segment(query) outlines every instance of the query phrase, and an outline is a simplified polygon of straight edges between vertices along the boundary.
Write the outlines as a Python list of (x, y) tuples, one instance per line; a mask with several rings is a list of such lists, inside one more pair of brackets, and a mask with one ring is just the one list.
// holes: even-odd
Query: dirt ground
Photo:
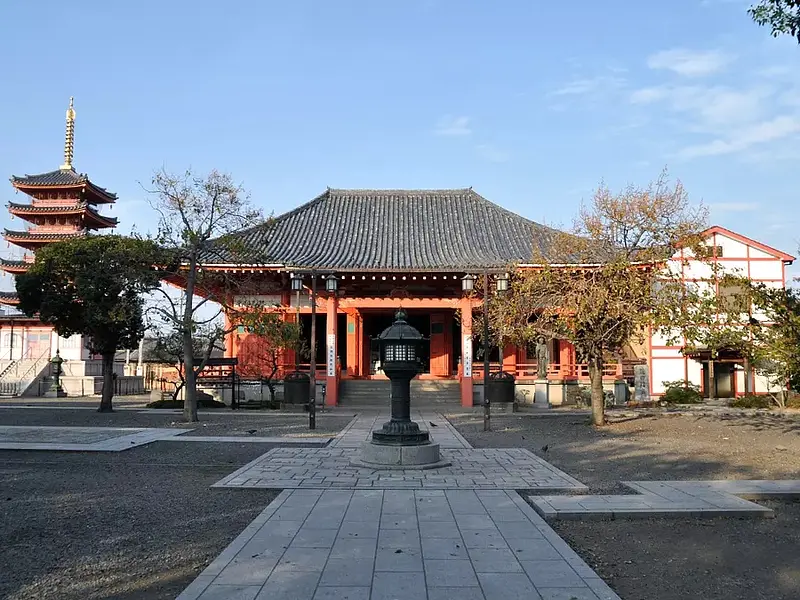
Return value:
[(165, 600), (175, 598), (224, 547), (278, 495), (276, 490), (231, 490), (210, 488), (213, 483), (275, 446), (269, 444), (155, 443), (118, 453), (0, 451), (0, 598), (12, 600)]
[[(729, 415), (655, 416), (626, 420), (598, 430), (589, 426), (585, 416), (552, 416), (514, 415), (493, 417), (492, 432), (483, 432), (481, 415), (450, 417), (464, 437), (476, 447), (526, 447), (589, 486), (591, 493), (631, 493), (619, 485), (620, 480), (712, 479), (800, 479), (800, 418), (777, 415)], [(624, 600), (675, 600), (696, 599), (755, 600), (797, 600), (800, 596), (800, 501), (765, 501), (776, 513), (775, 519), (694, 518), (646, 519), (610, 521), (554, 521), (550, 523)]]

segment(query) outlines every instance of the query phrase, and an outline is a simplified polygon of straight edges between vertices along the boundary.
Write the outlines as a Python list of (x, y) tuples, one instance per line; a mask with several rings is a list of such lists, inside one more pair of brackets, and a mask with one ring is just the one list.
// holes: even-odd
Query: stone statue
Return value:
[(546, 379), (550, 358), (548, 345), (545, 336), (538, 336), (535, 350), (536, 354), (537, 366), (537, 379)]

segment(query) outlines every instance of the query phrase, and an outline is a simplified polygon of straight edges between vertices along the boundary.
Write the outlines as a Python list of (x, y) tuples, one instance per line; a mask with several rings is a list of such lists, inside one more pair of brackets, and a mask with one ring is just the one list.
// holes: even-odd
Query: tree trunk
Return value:
[(716, 389), (715, 366), (715, 362), (712, 356), (708, 362), (709, 368), (708, 370), (709, 374), (709, 379), (708, 400), (714, 400), (716, 396)]
[(184, 367), (185, 371), (184, 392), (184, 407), (183, 412), (184, 420), (188, 422), (198, 422), (196, 377), (195, 376), (193, 356), (193, 345), (192, 341), (191, 330), (185, 330), (183, 335), (184, 339)]
[(592, 422), (594, 426), (601, 426), (605, 425), (605, 418), (604, 414), (605, 402), (602, 377), (603, 363), (602, 357), (590, 357), (588, 362), (591, 392)]
[(115, 352), (107, 352), (102, 355), (102, 369), (103, 383), (100, 406), (97, 412), (113, 412), (112, 401), (114, 390), (114, 362)]

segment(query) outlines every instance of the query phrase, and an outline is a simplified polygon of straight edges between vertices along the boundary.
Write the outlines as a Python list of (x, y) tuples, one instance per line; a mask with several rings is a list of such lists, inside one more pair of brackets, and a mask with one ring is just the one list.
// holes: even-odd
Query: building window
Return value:
[(719, 245), (717, 245), (715, 250), (716, 254), (716, 257), (719, 258), (723, 257), (723, 247)]

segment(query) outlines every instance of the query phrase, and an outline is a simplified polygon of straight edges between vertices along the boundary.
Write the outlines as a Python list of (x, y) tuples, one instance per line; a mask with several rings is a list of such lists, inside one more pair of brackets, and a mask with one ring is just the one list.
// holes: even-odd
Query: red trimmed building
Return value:
[[(329, 189), (313, 200), (273, 220), (239, 232), (239, 248), (255, 258), (251, 261), (223, 257), (203, 266), (240, 272), (256, 280), (250, 294), (232, 300), (242, 307), (257, 301), (276, 307), (288, 322), (299, 318), (307, 337), (311, 328), (310, 280), (313, 272), (317, 278), (317, 380), (326, 383), (326, 404), (349, 404), (384, 396), (378, 353), (371, 340), (390, 323), (397, 308), (406, 309), (409, 322), (430, 340), (423, 357), (423, 371), (414, 383), (436, 399), (471, 406), (480, 400), (483, 377), (482, 355), (472, 336), (472, 314), (481, 309), (481, 300), (464, 296), (460, 282), (465, 275), (506, 269), (508, 265), (529, 269), (532, 256), (543, 254), (558, 263), (558, 257), (550, 256), (554, 230), (497, 206), (470, 189), (439, 190), (353, 190)], [(606, 365), (604, 378), (609, 389), (624, 378), (632, 383), (634, 363), (649, 365), (651, 395), (663, 393), (663, 381), (687, 378), (700, 386), (708, 365), (701, 356), (684, 358), (679, 347), (663, 347), (655, 334), (642, 346), (631, 346), (619, 361)], [(716, 260), (725, 261), (756, 279), (783, 286), (785, 266), (794, 260), (789, 255), (719, 227), (708, 229), (708, 243), (716, 246)], [(548, 341), (550, 359), (547, 374), (550, 403), (557, 404), (576, 391), (579, 383), (588, 383), (588, 368), (578, 363), (573, 345), (564, 339)], [(490, 351), (491, 368), (516, 374), (518, 400), (533, 403), (537, 373), (534, 349), (510, 346)], [(226, 356), (239, 358), (239, 371), (257, 377), (262, 341), (241, 329), (226, 339)], [(729, 387), (729, 394), (743, 393), (742, 361), (732, 356), (717, 361), (719, 377), (730, 379), (730, 385), (717, 384), (718, 396)], [(291, 273), (304, 273), (304, 289), (298, 298), (291, 290)], [(297, 359), (290, 349), (284, 354), (284, 369), (288, 371), (308, 359)], [(338, 293), (326, 294), (324, 278), (330, 273), (338, 279)], [(756, 374), (750, 373), (756, 391), (766, 391)]]

